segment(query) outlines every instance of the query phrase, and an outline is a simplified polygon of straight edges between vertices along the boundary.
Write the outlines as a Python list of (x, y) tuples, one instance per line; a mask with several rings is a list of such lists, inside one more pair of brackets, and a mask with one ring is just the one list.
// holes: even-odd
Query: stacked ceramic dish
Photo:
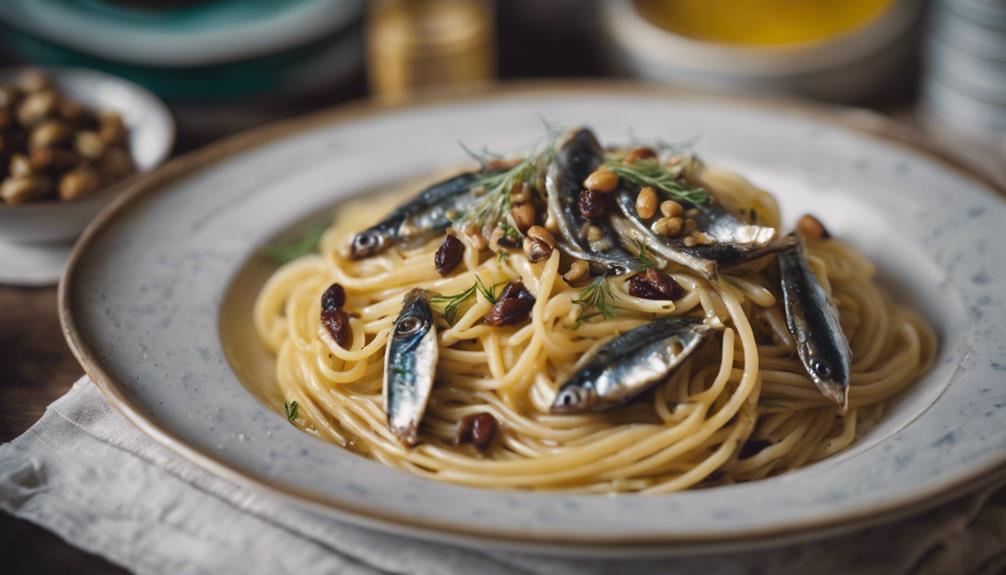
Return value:
[(934, 5), (926, 49), (926, 73), (922, 93), (924, 110), (931, 119), (965, 132), (1006, 138), (1006, 2), (993, 0), (940, 0)]

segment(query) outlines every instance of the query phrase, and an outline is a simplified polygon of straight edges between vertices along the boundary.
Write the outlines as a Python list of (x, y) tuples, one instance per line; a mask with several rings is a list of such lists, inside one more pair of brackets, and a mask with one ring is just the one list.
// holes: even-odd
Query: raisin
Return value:
[(631, 296), (653, 300), (671, 300), (676, 299), (682, 295), (683, 291), (679, 284), (668, 275), (653, 268), (650, 268), (632, 277), (628, 283), (628, 291)]
[(493, 326), (513, 325), (527, 319), (536, 300), (519, 280), (507, 284), (488, 313), (483, 318), (486, 324)]
[(578, 206), (581, 215), (585, 218), (593, 220), (597, 219), (604, 215), (606, 211), (605, 200), (605, 194), (600, 191), (585, 189), (580, 192)]
[(498, 423), (494, 416), (487, 412), (481, 412), (464, 416), (459, 425), (455, 441), (459, 445), (470, 441), (478, 450), (485, 450), (491, 443), (496, 433), (498, 427)]
[(435, 268), (441, 276), (447, 276), (454, 270), (461, 261), (464, 251), (464, 245), (456, 236), (447, 234), (435, 254), (434, 259)]
[(323, 309), (321, 313), (321, 321), (333, 339), (340, 347), (347, 348), (351, 338), (351, 330), (349, 322), (349, 315), (340, 309), (335, 308), (331, 309)]
[(341, 285), (337, 283), (333, 283), (323, 294), (321, 300), (321, 308), (323, 312), (327, 310), (335, 310), (341, 308), (345, 301), (345, 292)]

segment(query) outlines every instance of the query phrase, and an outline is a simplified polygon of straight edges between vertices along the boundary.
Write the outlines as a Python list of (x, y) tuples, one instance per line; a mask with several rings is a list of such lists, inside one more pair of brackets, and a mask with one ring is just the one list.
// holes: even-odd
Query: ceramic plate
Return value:
[[(386, 110), (363, 106), (309, 117), (244, 135), (173, 162), (140, 181), (83, 235), (61, 286), (61, 315), (70, 345), (110, 402), (143, 430), (189, 459), (231, 480), (268, 491), (337, 518), (380, 529), (475, 545), (501, 545), (565, 552), (691, 552), (704, 549), (747, 547), (815, 537), (919, 511), (1002, 474), (1006, 460), (1006, 315), (1001, 295), (1006, 292), (1006, 203), (980, 181), (920, 153), (844, 127), (826, 117), (727, 100), (689, 98), (641, 86), (591, 87), (528, 87)], [(355, 455), (299, 431), (264, 404), (273, 398), (269, 357), (250, 331), (251, 301), (268, 271), (256, 251), (312, 218), (327, 217), (342, 199), (386, 189), (468, 160), (457, 141), (514, 151), (541, 137), (540, 117), (568, 125), (588, 123), (607, 141), (652, 137), (682, 141), (698, 137), (697, 151), (710, 163), (737, 170), (778, 195), (788, 223), (809, 209), (825, 217), (830, 229), (869, 255), (896, 296), (921, 308), (938, 328), (942, 347), (933, 370), (898, 401), (881, 424), (845, 453), (792, 473), (759, 482), (658, 496), (603, 496), (482, 490), (423, 479)]]

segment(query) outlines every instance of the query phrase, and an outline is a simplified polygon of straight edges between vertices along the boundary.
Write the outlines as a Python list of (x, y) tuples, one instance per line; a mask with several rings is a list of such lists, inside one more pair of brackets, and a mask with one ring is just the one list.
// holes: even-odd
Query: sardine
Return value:
[(384, 375), (384, 403), (389, 429), (407, 446), (415, 445), (418, 439), (418, 429), (429, 399), (434, 379), (438, 357), (437, 333), (427, 290), (417, 288), (409, 291), (405, 296), (402, 310), (395, 322), (393, 333), (387, 345)]
[(429, 240), (450, 226), (452, 212), (462, 213), (475, 204), (479, 199), (472, 189), (477, 183), (480, 176), (479, 172), (465, 172), (426, 187), (414, 198), (400, 205), (390, 212), (382, 221), (367, 229), (356, 234), (351, 241), (349, 253), (352, 259), (361, 259), (375, 255), (394, 245), (401, 244), (414, 244)]
[[(587, 129), (578, 129), (569, 133), (557, 146), (556, 156), (546, 175), (548, 211), (557, 224), (559, 232), (558, 244), (561, 250), (567, 254), (604, 268), (606, 273), (617, 275), (634, 272), (644, 267), (636, 257), (621, 246), (619, 238), (607, 217), (594, 221), (584, 218), (577, 206), (585, 178), (602, 165), (604, 152), (593, 133)], [(586, 237), (586, 229), (591, 225), (597, 226), (601, 232), (599, 240), (591, 241)]]
[(817, 280), (806, 260), (804, 243), (795, 236), (791, 235), (796, 242), (796, 248), (778, 254), (781, 288), (788, 329), (792, 336), (800, 359), (807, 373), (824, 396), (836, 404), (843, 414), (847, 408), (850, 377), (851, 350), (838, 318), (838, 312), (827, 293)]
[(626, 402), (655, 385), (667, 380), (671, 374), (699, 344), (711, 329), (699, 319), (673, 317), (657, 319), (616, 337), (598, 348), (574, 374), (561, 387), (551, 407), (553, 413), (578, 413), (604, 410)]
[[(622, 184), (616, 192), (616, 202), (619, 210), (648, 249), (658, 256), (695, 270), (710, 280), (715, 280), (720, 269), (732, 267), (767, 255), (791, 248), (795, 245), (793, 238), (777, 238), (775, 228), (747, 224), (715, 200), (700, 207), (694, 218), (698, 230), (710, 236), (715, 244), (687, 246), (682, 237), (664, 237), (654, 233), (638, 215), (635, 206), (639, 188)], [(687, 209), (698, 207), (682, 200), (681, 204)]]

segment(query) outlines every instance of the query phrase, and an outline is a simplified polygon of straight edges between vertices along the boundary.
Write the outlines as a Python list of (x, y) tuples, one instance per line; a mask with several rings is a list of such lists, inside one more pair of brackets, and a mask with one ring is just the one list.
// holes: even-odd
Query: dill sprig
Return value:
[[(555, 159), (555, 142), (560, 133), (560, 128), (542, 119), (547, 135), (545, 147), (537, 146), (513, 167), (503, 171), (495, 171), (489, 168), (490, 162), (502, 159), (501, 155), (490, 151), (484, 147), (479, 151), (475, 151), (459, 142), (464, 151), (480, 163), (480, 174), (472, 186), (472, 190), (482, 190), (482, 198), (469, 210), (460, 214), (453, 223), (459, 225), (474, 223), (483, 228), (503, 223), (511, 208), (510, 193), (514, 186), (521, 184), (535, 185), (539, 177)], [(516, 235), (514, 239), (519, 239), (522, 233), (511, 227), (510, 228)]]
[(710, 198), (703, 188), (690, 186), (680, 179), (681, 169), (669, 168), (656, 158), (638, 160), (629, 164), (622, 163), (619, 159), (607, 159), (604, 164), (606, 168), (620, 177), (639, 186), (650, 186), (661, 191), (675, 199), (685, 201), (697, 206), (707, 203)]
[(638, 239), (633, 239), (637, 249), (637, 253), (635, 255), (636, 259), (644, 270), (648, 268), (656, 267), (656, 263), (654, 259), (650, 257), (649, 250), (645, 243), (644, 243)]
[(475, 283), (470, 287), (459, 293), (451, 295), (434, 295), (429, 299), (432, 305), (440, 307), (442, 313), (449, 323), (454, 323), (458, 313), (465, 304), (478, 293), (481, 293), (486, 300), (491, 304), (495, 304), (497, 300), (495, 289), (504, 283), (495, 284), (491, 287), (486, 285), (480, 277), (476, 276)]
[(602, 276), (598, 276), (589, 284), (580, 290), (577, 298), (572, 303), (582, 304), (585, 308), (577, 318), (575, 327), (579, 327), (582, 321), (594, 316), (586, 314), (590, 309), (594, 309), (607, 320), (618, 315), (618, 308), (610, 303), (617, 298), (606, 278)]
[(274, 243), (265, 246), (260, 250), (260, 254), (275, 263), (282, 265), (314, 252), (328, 224), (319, 224), (308, 228), (296, 239), (287, 243)]
[(299, 407), (298, 402), (295, 400), (291, 402), (284, 402), (283, 406), (285, 414), (288, 420), (292, 423), (297, 419), (299, 411)]

